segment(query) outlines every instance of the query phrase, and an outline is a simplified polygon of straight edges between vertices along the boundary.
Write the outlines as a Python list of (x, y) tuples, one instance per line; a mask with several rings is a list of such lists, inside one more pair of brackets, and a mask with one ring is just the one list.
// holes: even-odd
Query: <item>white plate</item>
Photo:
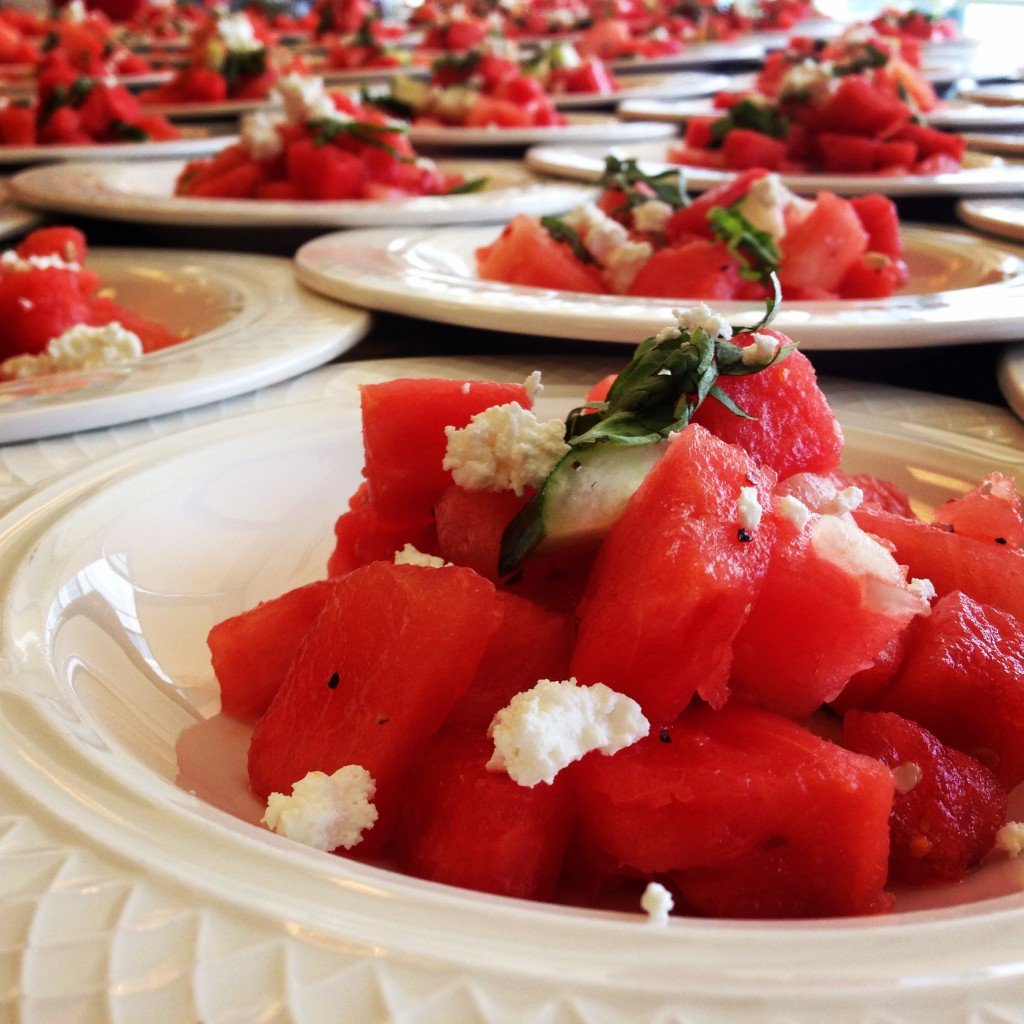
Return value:
[(428, 77), (430, 73), (430, 68), (406, 65), (395, 68), (370, 67), (353, 69), (334, 69), (326, 67), (314, 69), (314, 73), (323, 80), (328, 87), (348, 85), (357, 85), (380, 82), (387, 82), (398, 76), (418, 79)]
[(1024, 345), (1017, 345), (1007, 349), (1001, 359), (998, 370), (998, 381), (1001, 391), (1007, 402), (1020, 418), (1024, 420)]
[(637, 120), (627, 124), (612, 116), (589, 114), (569, 114), (566, 125), (522, 128), (425, 126), (411, 125), (409, 136), (414, 146), (426, 148), (494, 147), (524, 147), (541, 144), (578, 143), (582, 145), (602, 143), (611, 144), (670, 137), (675, 134), (674, 126)]
[[(495, 226), (408, 231), (376, 230), (334, 233), (306, 243), (296, 255), (297, 272), (304, 285), (333, 298), (370, 308), (474, 327), (593, 341), (638, 343), (671, 322), (671, 308), (699, 301), (695, 299), (652, 299), (557, 291), (481, 280), (476, 274), (474, 252), (493, 241), (500, 232)], [(903, 226), (910, 282), (897, 296), (879, 300), (784, 302), (773, 324), (810, 349), (875, 349), (1013, 339), (1024, 336), (1024, 252), (990, 244), (960, 230)], [(751, 323), (759, 318), (756, 303), (719, 301), (713, 304), (734, 323)]]
[[(111, 78), (120, 86), (131, 89), (140, 89), (154, 87), (168, 82), (173, 76), (173, 71), (164, 71), (157, 70), (148, 72), (128, 75), (116, 75)], [(35, 94), (36, 84), (34, 79), (9, 82), (0, 81), (0, 96), (23, 96)]]
[[(298, 402), (168, 435), (86, 466), (37, 493), (0, 521), (4, 670), (0, 682), (0, 903), (10, 984), (0, 989), (0, 1018), (26, 1021), (145, 1022), (342, 1020), (347, 1024), (523, 1024), (527, 1022), (748, 1024), (779, 1020), (794, 1024), (953, 1024), (1020, 1021), (1024, 982), (1016, 966), (1024, 936), (1024, 900), (1018, 893), (960, 906), (851, 921), (757, 923), (673, 920), (667, 929), (652, 928), (637, 914), (574, 910), (465, 893), (299, 847), (244, 821), (253, 808), (224, 753), (244, 743), (244, 731), (202, 724), (219, 706), (203, 638), (212, 622), (319, 574), (330, 547), (332, 522), (360, 477), (357, 384), (397, 373), (522, 378), (528, 364), (430, 363), (348, 366), (330, 370), (331, 400)], [(910, 490), (920, 507), (933, 507), (989, 470), (1024, 473), (1020, 449), (935, 428), (935, 418), (1000, 437), (1014, 436), (994, 410), (928, 397), (924, 422), (912, 418), (921, 399), (864, 384), (838, 392), (851, 472), (879, 471)], [(547, 410), (565, 409), (596, 376), (595, 367), (544, 361)], [(190, 748), (212, 752), (210, 767), (179, 776), (176, 743), (189, 728)]]
[(408, 225), (491, 222), (507, 219), (519, 211), (541, 214), (565, 211), (592, 194), (588, 189), (539, 181), (516, 161), (440, 161), (443, 170), (463, 172), (467, 178), (488, 177), (491, 186), (479, 192), (461, 195), (420, 197), (390, 201), (284, 201), (209, 199), (173, 196), (173, 186), (184, 165), (181, 161), (135, 164), (62, 165), (31, 169), (11, 179), (11, 192), (26, 205), (50, 211), (108, 217), (129, 222), (236, 227), (358, 227), (377, 224)]
[[(798, 175), (782, 174), (781, 179), (791, 190), (804, 195), (814, 195), (820, 190), (828, 190), (844, 196), (881, 192), (891, 197), (919, 195), (986, 195), (1019, 194), (1024, 190), (1024, 166), (1006, 164), (998, 157), (969, 152), (964, 157), (964, 169), (958, 172), (927, 176), (909, 175), (902, 176), (815, 174)], [(543, 146), (529, 150), (526, 155), (526, 164), (537, 173), (575, 180), (593, 182), (599, 178), (604, 168), (604, 156), (610, 152), (638, 159), (647, 171), (652, 173), (679, 166), (667, 163), (665, 143), (647, 143), (613, 147), (576, 147)], [(732, 178), (736, 173), (690, 166), (685, 166), (687, 187), (692, 191), (704, 191)]]
[(980, 87), (960, 90), (959, 95), (964, 98), (982, 104), (998, 106), (1018, 106), (1024, 104), (1024, 82), (991, 84)]
[(1024, 242), (1024, 198), (1003, 198), (964, 200), (958, 203), (956, 209), (957, 216), (971, 227), (1017, 241)]
[(703, 72), (683, 72), (675, 74), (647, 75), (629, 75), (620, 79), (621, 88), (611, 93), (568, 93), (551, 95), (557, 109), (576, 109), (609, 107), (628, 99), (639, 98), (672, 98), (709, 95), (729, 87), (730, 77)]
[(174, 121), (194, 122), (198, 121), (235, 119), (249, 113), (276, 109), (276, 105), (269, 100), (238, 99), (213, 102), (175, 103), (147, 103), (142, 107), (147, 113), (158, 114)]
[(240, 394), (292, 377), (330, 360), (359, 341), (369, 327), (367, 314), (319, 300), (296, 285), (289, 261), (272, 257), (212, 252), (92, 249), (89, 261), (117, 300), (174, 331), (189, 332), (191, 340), (146, 356), (133, 364), (99, 371), (58, 374), (33, 380), (0, 384), (0, 444), (87, 429), (159, 415)]
[(154, 161), (174, 158), (191, 159), (212, 155), (236, 140), (236, 136), (219, 133), (200, 128), (182, 130), (182, 138), (175, 140), (118, 143), (14, 146), (0, 146), (0, 166), (48, 163), (126, 161)]
[(607, 60), (606, 65), (617, 73), (647, 73), (659, 71), (671, 71), (730, 62), (760, 63), (766, 55), (764, 46), (742, 42), (711, 42), (686, 44), (686, 49), (681, 53), (649, 58), (623, 58)]
[(1011, 132), (1006, 134), (968, 133), (963, 133), (969, 148), (981, 151), (1016, 157), (1024, 156), (1024, 132)]
[(0, 184), (0, 241), (26, 233), (38, 225), (42, 219), (39, 214), (21, 207), (6, 200), (7, 190), (5, 185)]
[[(985, 106), (981, 104), (949, 100), (944, 106), (929, 113), (925, 118), (932, 127), (953, 130), (962, 130), (996, 128), (1009, 128), (1024, 125), (1024, 108)], [(695, 117), (720, 116), (725, 112), (715, 108), (710, 98), (693, 98), (674, 101), (651, 99), (629, 100), (617, 107), (619, 116), (628, 121), (636, 120), (683, 124)]]

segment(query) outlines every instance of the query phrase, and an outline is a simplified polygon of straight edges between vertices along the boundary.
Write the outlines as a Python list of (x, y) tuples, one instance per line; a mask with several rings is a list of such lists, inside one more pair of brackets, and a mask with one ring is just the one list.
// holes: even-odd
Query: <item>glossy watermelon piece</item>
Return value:
[(927, 602), (909, 590), (904, 572), (882, 545), (861, 531), (849, 516), (814, 516), (801, 528), (780, 514), (777, 540), (762, 588), (735, 640), (731, 683), (737, 696), (784, 715), (803, 716), (836, 697), (854, 674), (871, 667), (881, 650), (904, 630), (914, 616), (928, 611)]
[(896, 636), (879, 652), (871, 666), (855, 674), (836, 697), (828, 702), (832, 709), (841, 714), (865, 707), (875, 695), (879, 693), (892, 682), (901, 664), (911, 637), (921, 617), (914, 618), (908, 627)]
[(463, 731), (438, 736), (410, 769), (404, 782), (396, 835), (397, 858), (400, 869), (429, 880), (512, 897), (543, 899), (552, 895), (573, 820), (571, 788), (565, 775), (556, 778), (553, 785), (519, 786), (504, 773), (488, 771), (485, 767), (494, 749), (483, 731)]
[(943, 742), (984, 763), (1007, 790), (1024, 779), (1024, 628), (1016, 618), (997, 608), (978, 603), (965, 594), (954, 592), (937, 601), (930, 617), (920, 620), (915, 626), (894, 682), (868, 703), (867, 710), (892, 711), (929, 729)]
[(224, 714), (242, 718), (260, 715), (265, 711), (283, 682), (303, 640), (323, 608), (334, 587), (325, 579), (294, 589), (276, 598), (260, 603), (254, 608), (220, 622), (211, 629), (207, 641), (212, 657), (212, 666), (221, 689), (221, 709)]
[(738, 505), (741, 489), (755, 486), (761, 506), (767, 508), (775, 481), (773, 473), (755, 465), (741, 449), (724, 443), (700, 427), (690, 425), (678, 435), (638, 489), (606, 537), (599, 552), (579, 612), (580, 626), (570, 671), (583, 684), (603, 683), (638, 700), (654, 728), (672, 721), (696, 693), (717, 707), (726, 701), (733, 640), (761, 586), (774, 540), (774, 520), (769, 517), (750, 533), (741, 529)]
[(445, 426), (464, 427), (474, 415), (492, 406), (515, 402), (528, 409), (532, 405), (523, 384), (437, 379), (401, 379), (360, 387), (365, 458), (364, 474), (371, 503), (381, 515), (413, 520), (431, 514), (435, 502), (452, 483), (451, 474), (442, 468), (446, 445)]
[[(801, 352), (793, 351), (782, 361), (756, 374), (740, 377), (719, 378), (717, 385), (753, 419), (738, 418), (714, 398), (708, 398), (697, 411), (693, 420), (726, 442), (741, 446), (757, 464), (770, 468), (782, 479), (800, 472), (828, 473), (837, 470), (843, 443), (840, 427), (817, 383), (813, 366)], [(790, 344), (789, 338), (768, 328), (761, 332), (772, 336), (782, 344)], [(744, 344), (743, 336), (736, 336), (737, 344)]]
[(499, 581), (498, 564), (501, 539), (503, 532), (528, 499), (517, 495), (511, 490), (498, 492), (470, 491), (453, 484), (439, 497), (434, 510), (435, 514), (439, 554), (448, 561), (471, 568), (493, 582)]
[(20, 257), (56, 255), (65, 260), (83, 263), (87, 254), (87, 244), (84, 234), (76, 228), (64, 226), (53, 226), (33, 231), (20, 242), (15, 250)]
[(822, 740), (791, 721), (771, 713), (731, 703), (718, 712), (697, 705), (685, 711), (677, 722), (611, 757), (590, 755), (572, 769), (580, 826), (585, 842), (601, 851), (622, 869), (649, 875), (668, 873), (694, 911), (708, 915), (728, 917), (806, 917), (873, 913), (888, 908), (885, 891), (893, 784), (890, 772), (879, 763)]
[(933, 523), (955, 533), (972, 539), (1018, 549), (1024, 546), (1024, 509), (1013, 479), (997, 472), (989, 475), (977, 486), (962, 497), (948, 501), (935, 512)]
[(740, 262), (727, 251), (725, 243), (706, 241), (697, 239), (681, 245), (662, 249), (656, 252), (641, 267), (627, 290), (627, 294), (637, 296), (704, 299), (734, 299), (741, 285)]
[(749, 192), (751, 184), (769, 172), (763, 169), (754, 169), (745, 171), (706, 192), (675, 212), (667, 224), (665, 232), (669, 242), (674, 243), (681, 238), (689, 236), (698, 236), (710, 239), (714, 235), (707, 215), (713, 207), (727, 207), (740, 200)]
[(908, 495), (894, 483), (869, 474), (847, 474), (834, 470), (829, 476), (840, 490), (853, 485), (857, 487), (863, 492), (863, 506), (876, 508), (883, 511), (909, 518), (915, 518)]
[(778, 275), (784, 289), (811, 286), (835, 293), (850, 267), (867, 249), (868, 236), (854, 210), (846, 200), (829, 192), (820, 192), (811, 210), (798, 222), (791, 225), (780, 242), (781, 260)]
[(1024, 553), (996, 543), (976, 540), (932, 525), (883, 512), (873, 507), (862, 506), (853, 515), (866, 531), (882, 538), (893, 546), (897, 561), (908, 566), (910, 576), (929, 579), (940, 596), (960, 590), (980, 603), (994, 606), (1024, 622)]
[(886, 255), (895, 260), (901, 259), (903, 254), (903, 245), (899, 230), (899, 220), (897, 208), (893, 202), (885, 196), (877, 193), (862, 196), (855, 196), (848, 200), (868, 236), (868, 251)]
[(566, 243), (555, 240), (535, 217), (521, 214), (513, 218), (494, 242), (476, 251), (478, 274), (482, 279), (529, 286), (587, 293), (605, 293), (609, 290), (596, 266), (580, 262)]
[(843, 721), (843, 743), (848, 749), (875, 758), (895, 771), (896, 787), (891, 818), (890, 878), (894, 881), (920, 885), (959, 881), (993, 847), (995, 836), (1006, 817), (1006, 796), (993, 774), (979, 762), (957, 750), (947, 747), (927, 730), (895, 714), (850, 712)]
[(574, 621), (570, 615), (549, 610), (514, 594), (498, 592), (497, 598), (503, 611), (502, 623), (492, 637), (470, 687), (453, 709), (445, 723), (445, 728), (474, 728), (485, 734), (496, 713), (507, 705), (516, 694), (532, 688), (540, 679), (561, 680), (568, 677), (568, 668), (575, 641), (576, 630)]
[(363, 765), (383, 792), (401, 776), (419, 745), (433, 735), (470, 684), (502, 614), (492, 585), (467, 569), (452, 567), (439, 569), (375, 562), (336, 581), (323, 611), (308, 634), (277, 695), (255, 727), (249, 752), (249, 774), (252, 790), (264, 800), (271, 792), (289, 793), (293, 783), (315, 769), (330, 774), (347, 763)]
[(0, 322), (3, 326), (0, 336), (0, 358), (26, 353), (36, 354), (45, 350), (49, 341), (75, 326), (86, 321), (88, 316), (88, 305), (74, 271), (55, 269), (35, 269), (4, 275), (0, 280)]

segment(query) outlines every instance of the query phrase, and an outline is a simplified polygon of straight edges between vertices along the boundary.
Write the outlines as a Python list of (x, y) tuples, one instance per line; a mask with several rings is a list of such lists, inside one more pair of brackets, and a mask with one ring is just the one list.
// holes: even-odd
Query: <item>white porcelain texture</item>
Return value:
[(354, 345), (369, 328), (368, 314), (320, 299), (298, 286), (288, 260), (273, 257), (211, 252), (94, 249), (88, 263), (98, 273), (112, 296), (131, 310), (141, 312), (176, 333), (187, 334), (190, 340), (145, 356), (132, 363), (97, 371), (71, 372), (0, 384), (0, 444), (67, 433), (158, 415), (229, 397), (271, 384), (319, 366)]
[(1018, 241), (1024, 241), (1024, 198), (1000, 198), (964, 200), (957, 204), (956, 210), (957, 216), (971, 227)]
[[(225, 773), (201, 797), (180, 784), (176, 746), (183, 732), (215, 713), (218, 701), (201, 642), (212, 621), (319, 573), (330, 547), (331, 523), (360, 474), (356, 384), (407, 373), (522, 377), (533, 362), (431, 360), (333, 367), (275, 392), (280, 403), (173, 432), (119, 451), (114, 430), (60, 479), (35, 491), (0, 519), (4, 656), (0, 669), (0, 944), (3, 968), (0, 1015), (27, 1023), (327, 1021), (355, 1024), (769, 1024), (1017, 1024), (1024, 1001), (1024, 898), (1018, 893), (961, 906), (854, 921), (759, 924), (674, 919), (665, 930), (649, 926), (641, 916), (532, 905), (432, 885), (295, 846), (213, 805), (244, 783)], [(1024, 429), (995, 409), (855, 384), (833, 391), (849, 440), (848, 470), (883, 472), (911, 490), (921, 507), (934, 505), (987, 470), (1024, 471)], [(547, 408), (565, 408), (608, 363), (544, 360)], [(69, 451), (69, 438), (31, 450)]]
[(739, 41), (727, 42), (689, 43), (681, 53), (661, 56), (611, 59), (605, 62), (616, 73), (667, 71), (741, 61), (755, 63), (763, 62), (766, 52), (765, 47), (755, 42)]
[[(52, 162), (159, 161), (171, 159), (191, 159), (212, 155), (236, 140), (235, 136), (202, 128), (183, 129), (183, 137), (175, 140), (118, 143), (12, 146), (0, 146), (0, 165), (26, 165)], [(146, 174), (156, 164), (147, 164)]]
[[(495, 226), (414, 231), (374, 230), (334, 233), (308, 242), (296, 255), (297, 271), (301, 281), (323, 295), (369, 308), (468, 326), (581, 340), (637, 343), (672, 322), (671, 309), (700, 300), (640, 298), (577, 293), (502, 284), (477, 277), (474, 250), (495, 240), (501, 230)], [(963, 231), (907, 225), (903, 229), (910, 280), (899, 294), (885, 300), (785, 302), (774, 324), (810, 349), (877, 349), (1019, 338), (1024, 332), (1024, 251), (984, 241)], [(735, 324), (755, 323), (760, 315), (755, 305), (747, 302), (719, 302), (714, 305)]]
[[(891, 197), (922, 195), (1017, 195), (1024, 189), (1024, 165), (1005, 164), (999, 157), (967, 152), (962, 171), (928, 176), (910, 175), (901, 176), (817, 174), (782, 174), (781, 179), (791, 189), (799, 194), (812, 195), (823, 189), (847, 196), (881, 192)], [(603, 169), (605, 155), (609, 152), (636, 158), (650, 173), (678, 166), (667, 162), (667, 149), (664, 143), (650, 142), (610, 147), (538, 146), (527, 151), (526, 165), (538, 173), (581, 181), (597, 181)], [(685, 170), (688, 189), (695, 191), (707, 190), (735, 176), (734, 172), (687, 166)]]
[(673, 74), (627, 75), (620, 79), (621, 88), (613, 93), (575, 93), (553, 94), (551, 98), (558, 109), (602, 108), (616, 105), (628, 99), (651, 98), (674, 98), (709, 95), (728, 87), (729, 77), (705, 72), (682, 72)]
[(22, 172), (10, 180), (11, 190), (18, 200), (38, 209), (142, 223), (254, 228), (263, 227), (356, 227), (376, 225), (419, 225), (500, 221), (520, 212), (539, 214), (562, 212), (589, 197), (592, 190), (540, 180), (516, 161), (459, 160), (438, 162), (445, 171), (462, 173), (469, 179), (486, 176), (489, 186), (479, 192), (457, 195), (416, 197), (390, 201), (300, 201), (208, 199), (173, 195), (174, 184), (184, 165), (181, 161), (150, 163), (143, 167), (128, 163), (41, 167)]

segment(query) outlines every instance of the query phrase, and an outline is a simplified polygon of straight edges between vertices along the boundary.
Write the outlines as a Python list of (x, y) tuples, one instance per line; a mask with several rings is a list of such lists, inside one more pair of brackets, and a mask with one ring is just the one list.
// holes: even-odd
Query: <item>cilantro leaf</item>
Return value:
[(549, 215), (540, 217), (541, 226), (557, 241), (565, 242), (572, 250), (575, 257), (584, 264), (596, 264), (596, 260), (586, 248), (578, 232), (572, 228), (560, 217)]
[(772, 234), (756, 228), (740, 213), (736, 203), (728, 207), (713, 207), (708, 213), (708, 219), (715, 235), (726, 244), (728, 251), (742, 263), (740, 274), (747, 280), (755, 281), (767, 279), (770, 275), (777, 272), (781, 256)]
[(776, 107), (747, 98), (739, 101), (732, 106), (725, 115), (714, 122), (710, 130), (712, 147), (720, 146), (729, 132), (736, 128), (748, 129), (773, 138), (784, 139), (789, 135), (789, 122)]
[(685, 186), (685, 173), (680, 169), (670, 169), (653, 174), (648, 174), (641, 170), (635, 158), (621, 159), (610, 153), (605, 159), (605, 168), (599, 183), (601, 188), (620, 190), (626, 195), (625, 209), (631, 209), (653, 198), (666, 203), (676, 210), (689, 204)]
[(489, 179), (486, 177), (477, 177), (479, 178), (468, 179), (448, 190), (447, 195), (465, 194), (479, 192), (486, 188)]

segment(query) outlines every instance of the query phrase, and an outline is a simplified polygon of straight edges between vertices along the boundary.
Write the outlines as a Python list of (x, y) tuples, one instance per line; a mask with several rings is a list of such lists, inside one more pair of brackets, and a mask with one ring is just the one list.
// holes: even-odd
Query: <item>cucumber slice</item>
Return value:
[(600, 539), (621, 515), (628, 501), (651, 469), (663, 457), (668, 440), (649, 444), (628, 444), (608, 438), (591, 445), (570, 450), (553, 469), (542, 486), (507, 527), (503, 536), (499, 564), (499, 574), (505, 575), (514, 570), (531, 551)]

